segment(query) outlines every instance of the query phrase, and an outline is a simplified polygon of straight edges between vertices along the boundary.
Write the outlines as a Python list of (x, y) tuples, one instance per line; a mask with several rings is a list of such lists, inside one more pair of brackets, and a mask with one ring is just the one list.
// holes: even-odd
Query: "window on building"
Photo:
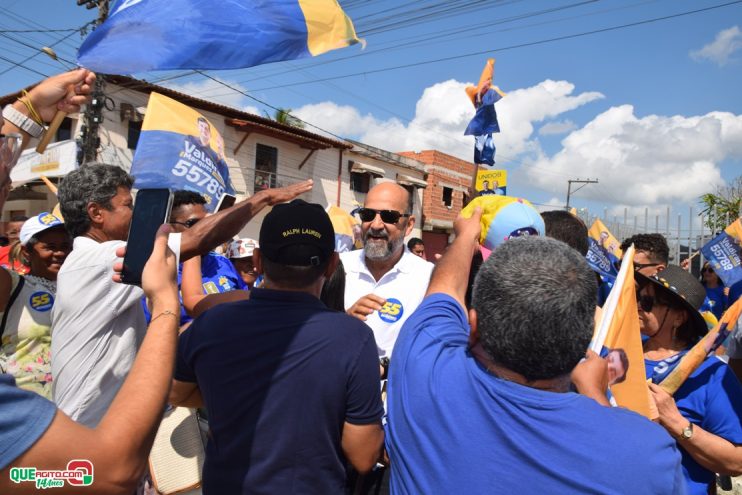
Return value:
[(130, 120), (128, 123), (128, 128), (127, 147), (132, 150), (136, 148), (141, 131), (142, 125), (142, 121), (134, 122)]
[(277, 163), (277, 156), (278, 152), (277, 148), (257, 143), (256, 148), (255, 177), (254, 184), (254, 192), (264, 189), (276, 187)]
[(414, 207), (416, 192), (416, 188), (412, 186), (403, 185), (402, 187), (404, 187), (408, 192), (408, 199), (407, 212), (405, 213), (409, 213), (412, 214), (414, 211)]
[(453, 193), (453, 189), (449, 187), (443, 187), (442, 198), (443, 204), (447, 207), (452, 207)]
[(351, 159), (348, 162), (348, 168), (350, 171), (350, 190), (360, 193), (367, 193), (370, 188), (371, 178), (371, 174), (365, 173), (353, 172), (352, 169), (354, 163)]
[(72, 133), (73, 119), (66, 117), (62, 122), (55, 135), (55, 142), (58, 142), (72, 139)]

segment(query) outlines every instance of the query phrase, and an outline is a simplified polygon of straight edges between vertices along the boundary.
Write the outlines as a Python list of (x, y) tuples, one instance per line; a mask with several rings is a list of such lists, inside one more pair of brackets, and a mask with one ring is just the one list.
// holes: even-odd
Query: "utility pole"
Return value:
[[(102, 76), (98, 75), (91, 97), (91, 101), (86, 107), (83, 116), (83, 125), (81, 129), (81, 136), (79, 140), (79, 146), (78, 163), (83, 164), (96, 161), (98, 150), (100, 146), (99, 127), (103, 120), (103, 110), (106, 98), (104, 92), (105, 82)], [(108, 16), (109, 8), (109, 0), (77, 0), (78, 6), (85, 6), (87, 10), (97, 7), (99, 14), (93, 29), (103, 23)]]
[[(565, 210), (569, 211), (570, 207), (570, 199), (572, 192), (575, 192), (586, 186), (587, 184), (598, 183), (598, 179), (593, 180), (589, 178), (585, 180), (577, 179), (572, 179), (568, 180), (568, 187)], [(572, 190), (572, 184), (574, 183), (583, 184), (573, 191)]]

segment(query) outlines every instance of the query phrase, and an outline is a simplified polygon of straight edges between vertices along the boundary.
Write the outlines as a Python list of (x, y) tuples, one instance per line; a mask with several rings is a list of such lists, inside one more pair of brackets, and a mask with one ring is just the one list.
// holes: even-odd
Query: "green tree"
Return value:
[(279, 123), (303, 129), (305, 126), (304, 122), (290, 114), (292, 109), (288, 108), (277, 108), (272, 116), (266, 112), (263, 112), (265, 116), (274, 120)]
[(728, 185), (717, 187), (715, 193), (709, 193), (705, 194), (700, 198), (703, 208), (701, 212), (704, 215), (705, 223), (713, 232), (719, 232), (736, 219), (741, 214), (742, 206), (742, 176), (738, 176)]

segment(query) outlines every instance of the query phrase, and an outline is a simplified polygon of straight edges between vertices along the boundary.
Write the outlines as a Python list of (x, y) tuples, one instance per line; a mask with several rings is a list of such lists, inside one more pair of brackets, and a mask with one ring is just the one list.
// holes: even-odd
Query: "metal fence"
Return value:
[[(585, 208), (577, 210), (578, 215), (589, 227), (598, 217), (620, 242), (636, 234), (647, 233), (660, 233), (666, 238), (670, 249), (670, 263), (679, 265), (681, 261), (693, 255), (690, 269), (694, 274), (698, 274), (704, 261), (702, 254), (696, 254), (704, 244), (711, 240), (719, 232), (714, 232), (707, 226), (708, 220), (697, 208), (690, 206), (684, 213), (667, 206), (664, 212), (650, 214), (649, 207), (644, 208), (643, 214), (635, 215), (629, 215), (629, 209), (625, 208), (622, 216), (608, 214), (607, 207), (600, 215)], [(725, 218), (724, 225), (732, 223), (736, 218)]]

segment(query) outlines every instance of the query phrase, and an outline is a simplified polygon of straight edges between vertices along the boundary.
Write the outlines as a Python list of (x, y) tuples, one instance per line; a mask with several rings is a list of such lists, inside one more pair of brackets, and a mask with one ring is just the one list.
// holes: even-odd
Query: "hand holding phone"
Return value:
[(137, 192), (132, 219), (129, 230), (126, 253), (124, 258), (121, 279), (123, 283), (134, 285), (141, 285), (143, 269), (153, 250), (156, 233), (161, 224), (168, 222), (174, 194), (169, 189), (142, 189)]

